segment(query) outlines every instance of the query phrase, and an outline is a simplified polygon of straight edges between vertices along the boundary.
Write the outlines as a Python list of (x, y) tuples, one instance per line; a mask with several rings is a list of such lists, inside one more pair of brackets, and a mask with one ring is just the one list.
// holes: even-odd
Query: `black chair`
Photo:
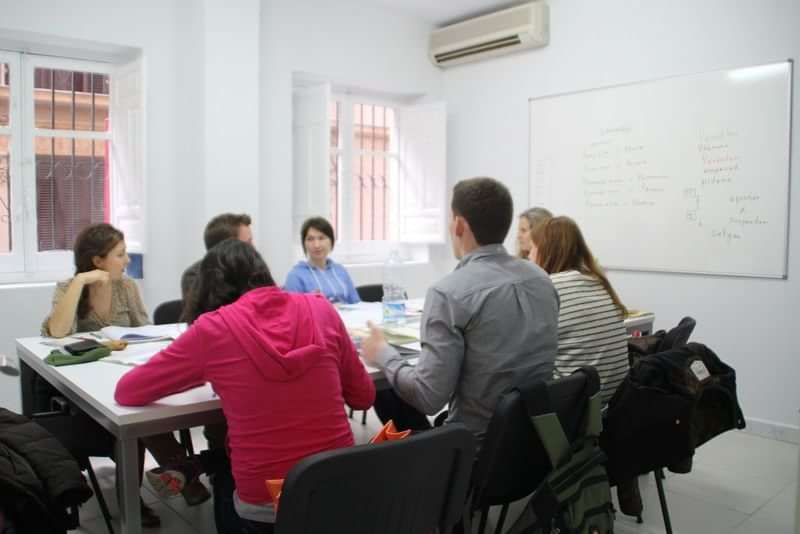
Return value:
[(383, 298), (383, 288), (382, 284), (368, 284), (355, 287), (361, 301), (366, 302), (381, 302)]
[[(113, 457), (115, 440), (112, 435), (84, 413), (77, 411), (69, 405), (67, 400), (62, 397), (57, 396), (52, 399), (53, 410), (33, 414), (32, 419), (55, 437), (76, 460), (81, 470), (87, 472), (92, 489), (96, 497), (109, 534), (114, 534), (110, 513), (89, 457)], [(69, 511), (74, 528), (78, 528), (78, 511), (76, 507)]]
[[(687, 345), (693, 331), (696, 326), (696, 320), (688, 316), (681, 319), (677, 325), (668, 331), (661, 342), (658, 347), (658, 353)], [(665, 528), (667, 534), (672, 534), (671, 520), (669, 514), (663, 483), (665, 476), (662, 468), (658, 468), (653, 472), (655, 480)], [(690, 469), (692, 459), (689, 458), (684, 461), (689, 465), (688, 469), (683, 469), (687, 473)]]
[(460, 424), (445, 427), (414, 435), (403, 440), (373, 445), (365, 445), (323, 452), (302, 460), (292, 468), (285, 480), (275, 527), (276, 534), (296, 534), (314, 532), (339, 532), (351, 534), (404, 534), (416, 532), (430, 532), (437, 527), (441, 533), (448, 533), (462, 515), (467, 494), (475, 447), (474, 436)]
[[(502, 506), (495, 533), (500, 534), (506, 518), (509, 504), (533, 493), (551, 469), (551, 464), (544, 448), (530, 421), (522, 396), (516, 389), (500, 397), (488, 426), (484, 442), (475, 462), (469, 507), (470, 513), (481, 512), (478, 533), (484, 533), (490, 506)], [(595, 391), (587, 391), (590, 396), (599, 390), (599, 379), (592, 380), (584, 373), (577, 372), (569, 376), (548, 382), (548, 391), (551, 403), (570, 442), (578, 436), (585, 411), (584, 392), (593, 383)], [(518, 385), (522, 390), (532, 387), (534, 383)], [(585, 368), (587, 373), (597, 375), (595, 368)]]
[[(184, 304), (181, 299), (162, 302), (156, 308), (153, 315), (153, 322), (155, 325), (170, 324), (181, 322)], [(193, 442), (191, 436), (190, 429), (181, 429), (179, 432), (180, 442), (186, 451), (188, 455), (193, 456), (194, 454)]]
[(658, 347), (658, 352), (661, 352), (675, 348), (679, 348), (688, 344), (689, 339), (696, 325), (696, 320), (688, 316), (681, 319), (679, 323), (666, 334)]
[[(641, 357), (666, 351), (687, 345), (692, 333), (696, 326), (696, 320), (691, 317), (687, 316), (680, 320), (677, 325), (664, 334), (658, 342), (642, 345), (648, 347), (649, 350), (642, 353), (642, 346), (636, 346), (637, 352), (630, 351), (632, 366)], [(663, 482), (665, 478), (663, 467), (659, 467), (653, 471), (655, 481), (666, 534), (672, 534), (671, 518), (669, 514)], [(674, 472), (690, 472), (692, 459), (687, 457), (678, 467), (670, 466)], [(641, 514), (637, 518), (637, 523), (643, 523)]]
[(155, 325), (165, 324), (169, 324), (181, 322), (181, 317), (183, 310), (183, 300), (171, 300), (163, 302), (156, 307), (153, 316), (153, 321)]

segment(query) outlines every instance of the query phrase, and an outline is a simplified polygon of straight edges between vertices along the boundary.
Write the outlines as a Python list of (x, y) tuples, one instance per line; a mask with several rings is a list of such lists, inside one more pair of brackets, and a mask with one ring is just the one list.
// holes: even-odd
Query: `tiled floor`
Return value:
[[(685, 475), (667, 474), (665, 485), (673, 529), (676, 534), (792, 534), (793, 530), (795, 496), (797, 489), (798, 449), (796, 445), (766, 439), (741, 432), (729, 432), (700, 447), (695, 457), (693, 471)], [(159, 529), (146, 529), (147, 533), (202, 534), (215, 532), (212, 505), (208, 502), (196, 507), (188, 507), (180, 497), (160, 502), (145, 484), (142, 494), (161, 517), (163, 526)], [(615, 531), (622, 534), (653, 534), (665, 532), (653, 476), (640, 479), (645, 508), (643, 523), (638, 525), (633, 518), (618, 514)], [(107, 532), (94, 497), (81, 509), (81, 528), (73, 532), (99, 534)], [(113, 515), (118, 516), (113, 487), (114, 469), (109, 460), (97, 460), (96, 470)], [(364, 442), (380, 427), (374, 413), (370, 411), (366, 427), (361, 425), (359, 411), (352, 423), (357, 442)], [(204, 441), (198, 428), (193, 433), (196, 450), (204, 446)], [(148, 467), (156, 465), (148, 456)]]

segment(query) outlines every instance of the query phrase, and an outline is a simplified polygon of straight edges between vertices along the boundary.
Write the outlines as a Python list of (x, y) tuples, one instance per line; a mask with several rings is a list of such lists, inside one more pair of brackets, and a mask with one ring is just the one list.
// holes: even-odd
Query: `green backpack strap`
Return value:
[[(570, 451), (570, 444), (559, 419), (551, 403), (548, 384), (542, 381), (525, 390), (517, 388), (523, 400), (529, 417), (539, 437), (553, 467), (557, 467), (568, 458)], [(580, 427), (582, 432), (582, 436), (599, 436), (602, 429), (600, 390), (599, 378), (596, 371), (580, 368), (574, 373), (583, 373), (586, 377), (584, 387), (577, 402), (585, 407), (581, 417)]]
[[(525, 402), (529, 417), (553, 467), (558, 467), (564, 459), (568, 456), (570, 447), (569, 442), (557, 415), (552, 408), (547, 383), (539, 382), (524, 394)], [(531, 414), (532, 409), (538, 412), (538, 414)]]

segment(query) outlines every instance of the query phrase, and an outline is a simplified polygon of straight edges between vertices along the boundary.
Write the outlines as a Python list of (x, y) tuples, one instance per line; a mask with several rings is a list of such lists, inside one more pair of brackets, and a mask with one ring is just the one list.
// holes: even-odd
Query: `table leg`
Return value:
[(140, 498), (138, 449), (138, 440), (132, 437), (127, 439), (118, 439), (116, 444), (118, 469), (117, 478), (117, 484), (120, 490), (121, 534), (141, 534), (141, 514), (139, 502)]

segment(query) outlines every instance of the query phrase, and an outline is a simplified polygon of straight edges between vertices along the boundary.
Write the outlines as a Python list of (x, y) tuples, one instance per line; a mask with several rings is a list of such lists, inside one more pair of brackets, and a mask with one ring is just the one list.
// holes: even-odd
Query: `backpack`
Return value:
[(601, 430), (601, 407), (599, 380), (596, 370), (592, 368), (582, 368), (575, 371), (587, 374), (586, 386), (582, 394), (585, 407), (579, 427), (579, 435), (571, 445), (557, 415), (551, 406), (547, 383), (541, 381), (528, 391), (518, 390), (523, 397), (530, 420), (545, 450), (553, 468), (532, 495), (522, 513), (508, 532), (512, 534), (605, 534), (613, 532), (614, 515), (608, 479), (604, 465), (606, 458), (599, 446), (599, 437)]

